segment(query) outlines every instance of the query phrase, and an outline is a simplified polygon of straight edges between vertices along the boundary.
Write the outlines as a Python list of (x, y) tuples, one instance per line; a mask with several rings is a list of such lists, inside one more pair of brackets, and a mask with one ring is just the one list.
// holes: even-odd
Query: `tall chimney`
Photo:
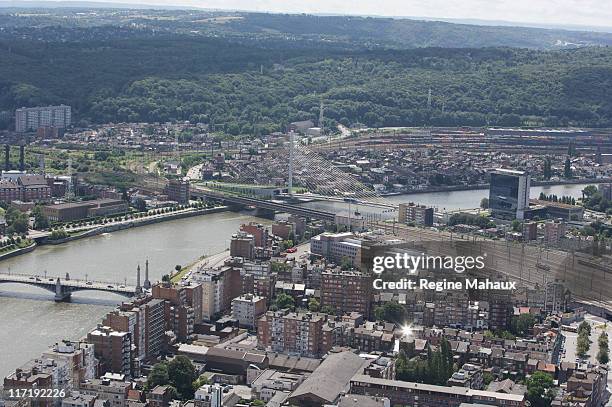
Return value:
[(21, 145), (20, 148), (19, 167), (20, 171), (24, 172), (25, 166), (24, 159), (25, 147), (24, 145)]
[(149, 265), (148, 258), (145, 263), (145, 273), (144, 288), (148, 290), (149, 289), (151, 289), (151, 283), (149, 279)]
[(6, 144), (5, 147), (5, 171), (9, 171), (10, 169), (10, 145)]
[(137, 270), (137, 278), (136, 291), (137, 293), (141, 293), (142, 292), (141, 281), (141, 275), (140, 266), (138, 263)]

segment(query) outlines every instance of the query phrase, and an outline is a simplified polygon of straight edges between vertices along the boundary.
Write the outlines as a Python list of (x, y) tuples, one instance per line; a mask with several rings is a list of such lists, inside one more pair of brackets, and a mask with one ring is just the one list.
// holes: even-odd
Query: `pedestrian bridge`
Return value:
[(62, 279), (58, 277), (41, 276), (37, 275), (15, 274), (0, 274), (0, 283), (13, 283), (30, 285), (42, 288), (55, 294), (55, 302), (64, 302), (69, 301), (73, 292), (90, 290), (114, 293), (128, 297), (136, 296), (142, 292), (142, 287), (122, 285), (97, 281), (90, 281), (66, 278)]

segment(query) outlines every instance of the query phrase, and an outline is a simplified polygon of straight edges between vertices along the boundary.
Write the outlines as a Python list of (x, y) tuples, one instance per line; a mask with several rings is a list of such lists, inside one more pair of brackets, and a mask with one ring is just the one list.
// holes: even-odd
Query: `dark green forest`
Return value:
[[(258, 134), (282, 129), (289, 121), (317, 118), (320, 101), (325, 104), (325, 115), (330, 125), (337, 122), (349, 125), (360, 123), (371, 127), (394, 126), (522, 125), (612, 127), (612, 49), (603, 46), (549, 51), (512, 48), (422, 48), (398, 50), (384, 49), (340, 49), (316, 42), (309, 46), (293, 47), (291, 41), (239, 41), (223, 38), (137, 33), (130, 38), (78, 41), (43, 41), (0, 37), (0, 111), (25, 106), (66, 103), (72, 105), (78, 124), (130, 121), (154, 122), (180, 120), (202, 122), (232, 134)], [(431, 88), (432, 99), (428, 105), (428, 93)]]

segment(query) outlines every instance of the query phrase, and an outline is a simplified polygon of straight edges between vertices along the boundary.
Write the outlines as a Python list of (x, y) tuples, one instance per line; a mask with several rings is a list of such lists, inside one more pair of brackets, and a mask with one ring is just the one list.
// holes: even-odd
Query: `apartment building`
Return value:
[(239, 257), (250, 260), (253, 260), (255, 256), (255, 240), (254, 236), (243, 232), (238, 233), (233, 235), (230, 242), (230, 255), (233, 257)]
[(132, 383), (127, 381), (119, 380), (112, 380), (109, 378), (103, 378), (101, 379), (95, 379), (86, 381), (80, 384), (78, 390), (80, 393), (98, 396), (99, 400), (108, 400), (110, 403), (110, 407), (127, 407), (128, 403), (128, 395), (129, 391), (132, 387)]
[(254, 243), (256, 247), (263, 247), (267, 246), (269, 236), (268, 229), (261, 224), (250, 222), (249, 224), (245, 224), (241, 225), (240, 230), (241, 231), (254, 237)]
[(182, 205), (189, 203), (190, 195), (190, 184), (188, 180), (184, 179), (170, 179), (166, 187), (166, 192), (169, 200), (175, 201)]
[(404, 224), (413, 223), (417, 225), (424, 226), (433, 226), (433, 217), (434, 213), (433, 208), (428, 207), (410, 202), (411, 203), (400, 203), (398, 211), (398, 222)]
[(50, 127), (65, 128), (70, 126), (72, 121), (71, 106), (60, 105), (58, 106), (35, 107), (27, 108), (24, 107), (16, 109), (15, 116), (16, 121), (15, 126), (16, 132), (21, 133), (32, 131), (36, 131), (42, 127)]
[(145, 361), (154, 359), (161, 353), (164, 341), (164, 332), (165, 328), (164, 313), (165, 311), (164, 300), (148, 297), (144, 297), (130, 302), (122, 304), (120, 308), (110, 312), (104, 317), (102, 324), (116, 331), (129, 332), (131, 336), (134, 348), (133, 355), (133, 366), (134, 374), (138, 374), (140, 365)]
[[(67, 363), (50, 359), (33, 359), (12, 372), (4, 378), (3, 385), (4, 391), (22, 389), (68, 389), (72, 378), (70, 369)], [(56, 399), (34, 399), (29, 401), (33, 407), (51, 407), (55, 405)]]
[(320, 345), (321, 332), (324, 322), (324, 317), (318, 314), (306, 313), (296, 313), (285, 310), (279, 311), (267, 311), (257, 322), (257, 334), (259, 346), (266, 350), (277, 352), (281, 352), (303, 356), (312, 357), (318, 357), (321, 353), (321, 343)]
[(193, 334), (195, 321), (199, 322), (202, 320), (203, 288), (201, 284), (197, 283), (186, 286), (177, 285), (166, 282), (162, 282), (152, 286), (152, 298), (164, 300), (164, 312), (167, 330), (173, 331), (179, 341), (185, 341)]
[(192, 281), (202, 286), (202, 306), (201, 311), (203, 320), (210, 321), (215, 315), (228, 310), (231, 308), (231, 300), (242, 294), (242, 287), (240, 274), (240, 270), (230, 266), (225, 266), (216, 269), (202, 268), (192, 274)]
[(372, 291), (372, 276), (355, 270), (347, 271), (336, 269), (328, 269), (322, 272), (321, 279), (321, 307), (330, 306), (337, 315), (348, 313), (355, 312), (365, 316), (369, 316), (371, 311)]
[(535, 222), (525, 222), (523, 225), (523, 233), (522, 231), (524, 241), (532, 241), (537, 239), (537, 223)]
[(267, 309), (266, 298), (255, 295), (249, 294), (245, 294), (235, 298), (231, 301), (232, 317), (237, 320), (240, 326), (250, 329), (256, 328), (257, 324), (257, 320)]
[(79, 342), (63, 341), (54, 345), (42, 354), (42, 359), (50, 360), (54, 360), (60, 364), (66, 364), (70, 374), (70, 381), (69, 386), (75, 388), (80, 382), (95, 378), (98, 370), (98, 361), (95, 357), (94, 347), (91, 343)]
[(95, 357), (99, 360), (99, 374), (110, 373), (124, 374), (127, 378), (132, 376), (132, 338), (130, 333), (123, 331), (116, 331), (106, 326), (99, 325), (99, 327), (88, 333), (86, 340), (94, 346)]
[(286, 221), (277, 221), (272, 226), (272, 234), (279, 237), (284, 240), (288, 240), (292, 235), (295, 235), (294, 225)]
[(572, 376), (568, 379), (565, 393), (560, 394), (558, 399), (561, 403), (552, 405), (567, 406), (578, 405), (586, 407), (592, 407), (601, 406), (606, 401), (607, 393), (607, 384), (608, 372), (606, 368), (602, 367), (594, 367), (583, 370), (578, 370), (574, 372)]
[(560, 239), (565, 236), (566, 232), (566, 225), (562, 220), (559, 219), (555, 220), (546, 222), (544, 232), (544, 239), (547, 244), (555, 244), (559, 243)]

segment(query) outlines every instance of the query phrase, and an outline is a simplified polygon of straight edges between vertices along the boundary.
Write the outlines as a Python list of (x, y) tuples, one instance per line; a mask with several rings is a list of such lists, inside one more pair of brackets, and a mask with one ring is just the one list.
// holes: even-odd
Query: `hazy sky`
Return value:
[(396, 16), (417, 16), (426, 17), (498, 20), (543, 24), (570, 25), (612, 26), (612, 0), (301, 0), (176, 0), (172, 1), (162, 0), (109, 0), (130, 3), (181, 5), (195, 6), (205, 8), (235, 9), (261, 11), (350, 14)]

